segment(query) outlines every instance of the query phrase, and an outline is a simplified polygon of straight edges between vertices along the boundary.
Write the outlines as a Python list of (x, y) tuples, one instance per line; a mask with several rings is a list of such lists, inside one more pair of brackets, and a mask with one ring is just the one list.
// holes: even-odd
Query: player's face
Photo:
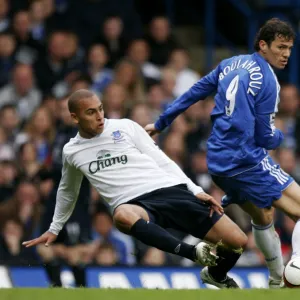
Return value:
[(77, 114), (71, 113), (74, 122), (78, 124), (80, 135), (85, 138), (91, 138), (103, 132), (104, 126), (104, 115), (103, 106), (101, 102), (98, 97), (95, 95), (91, 97), (83, 99), (78, 103)]
[(274, 67), (280, 69), (284, 69), (288, 62), (288, 60), (291, 54), (291, 52), (293, 45), (293, 40), (287, 40), (285, 37), (281, 36), (277, 36), (275, 40), (272, 42), (270, 46), (269, 46), (263, 41), (261, 41), (261, 50), (263, 55), (268, 62)]

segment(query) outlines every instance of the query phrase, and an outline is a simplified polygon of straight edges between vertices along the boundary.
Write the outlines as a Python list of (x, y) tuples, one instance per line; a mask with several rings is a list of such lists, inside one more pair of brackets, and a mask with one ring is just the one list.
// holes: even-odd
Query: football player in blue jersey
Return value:
[(224, 206), (232, 203), (236, 203), (251, 216), (253, 233), (257, 246), (263, 253), (270, 272), (269, 283), (270, 288), (278, 288), (280, 284), (284, 268), (279, 237), (274, 229), (273, 220), (274, 207), (283, 211), (291, 217), (296, 223), (292, 238), (293, 256), (300, 256), (300, 186), (274, 162), (268, 154), (268, 150), (276, 149), (283, 140), (283, 133), (274, 126), (275, 115), (278, 110), (280, 86), (272, 68), (284, 69), (290, 56), (295, 37), (295, 33), (289, 24), (276, 18), (268, 20), (260, 29), (255, 40), (255, 52), (252, 54), (235, 56), (224, 60), (211, 72), (197, 82), (186, 92), (175, 100), (154, 124), (150, 124), (145, 127), (146, 131), (151, 135), (158, 133), (171, 124), (174, 119), (191, 105), (215, 92), (215, 106), (211, 114), (212, 130), (207, 143), (207, 162), (209, 171), (214, 181), (226, 194), (222, 200)]

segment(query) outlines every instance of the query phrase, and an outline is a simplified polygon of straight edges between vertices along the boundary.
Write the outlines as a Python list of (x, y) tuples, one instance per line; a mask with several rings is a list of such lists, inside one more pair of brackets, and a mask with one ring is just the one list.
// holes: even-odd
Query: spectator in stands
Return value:
[(134, 104), (144, 102), (145, 100), (145, 88), (143, 79), (140, 73), (139, 67), (131, 61), (125, 59), (120, 61), (115, 68), (114, 81), (119, 84), (120, 84), (125, 88), (127, 92), (126, 107), (131, 108)]
[(103, 104), (105, 112), (105, 114), (107, 118), (118, 119), (126, 117), (127, 113), (126, 103), (127, 95), (127, 91), (123, 85), (112, 82), (106, 89), (103, 96)]
[(14, 67), (12, 79), (12, 82), (0, 89), (0, 108), (7, 104), (11, 104), (16, 105), (17, 110), (21, 121), (27, 120), (38, 106), (40, 104), (42, 95), (39, 89), (35, 86), (34, 79), (33, 71), (31, 65), (18, 64)]
[(99, 201), (96, 206), (96, 210), (93, 219), (93, 239), (95, 244), (100, 246), (102, 244), (111, 244), (116, 251), (117, 255), (117, 260), (120, 264), (125, 265), (131, 265), (135, 264), (136, 260), (134, 254), (134, 245), (133, 241), (131, 237), (120, 232), (113, 226), (113, 221), (112, 216), (107, 205), (101, 201)]
[(200, 150), (206, 150), (206, 142), (209, 136), (210, 132), (211, 125), (210, 118), (210, 113), (214, 104), (213, 98), (207, 98), (205, 102), (201, 101), (196, 103), (188, 109), (185, 113), (185, 118), (188, 122), (191, 128), (190, 132), (186, 135), (186, 147), (190, 153)]
[(174, 161), (182, 168), (185, 166), (186, 161), (186, 151), (183, 136), (174, 131), (174, 132), (169, 133), (164, 140), (162, 150)]
[(67, 69), (65, 59), (65, 45), (67, 41), (66, 33), (61, 31), (56, 31), (51, 33), (48, 39), (48, 47), (46, 55), (42, 57), (38, 60), (34, 66), (36, 76), (38, 85), (41, 90), (46, 94), (51, 93), (54, 85), (63, 80), (67, 74)]
[(35, 0), (30, 3), (29, 10), (30, 23), (31, 23), (30, 27), (30, 31), (33, 38), (33, 39), (38, 41), (44, 43), (46, 38), (47, 32), (46, 24), (45, 23), (46, 15), (45, 13), (43, 0)]
[(146, 39), (150, 47), (150, 62), (158, 66), (162, 67), (166, 65), (169, 59), (169, 57), (172, 51), (179, 46), (178, 42), (172, 37), (169, 22), (167, 18), (163, 16), (159, 16), (153, 18), (150, 23), (149, 28), (149, 32)]
[(165, 109), (169, 103), (170, 104), (175, 98), (174, 91), (176, 84), (176, 72), (173, 70), (169, 68), (164, 68), (162, 69), (161, 78), (161, 85), (164, 95), (164, 101), (163, 99), (164, 106), (163, 108)]
[(165, 98), (164, 92), (161, 85), (159, 84), (155, 84), (150, 87), (148, 92), (147, 95), (147, 99), (146, 103), (149, 105), (152, 114), (151, 117), (154, 120), (156, 120), (161, 113), (163, 109), (167, 104), (165, 102), (164, 104)]
[(0, 110), (0, 126), (4, 131), (7, 137), (7, 141), (8, 143), (14, 145), (16, 136), (20, 129), (20, 120), (16, 107), (12, 104), (5, 104)]
[(86, 72), (92, 79), (92, 85), (91, 89), (99, 95), (103, 93), (106, 87), (112, 82), (113, 78), (113, 70), (106, 67), (109, 59), (106, 47), (101, 44), (95, 44), (90, 47), (88, 54), (88, 62)]
[[(65, 33), (66, 37), (66, 40), (64, 48), (64, 56), (66, 60), (66, 62), (67, 72), (73, 74), (75, 73), (77, 75), (72, 75), (76, 78), (81, 74), (80, 71), (82, 71), (84, 67), (84, 54), (85, 54), (83, 49), (80, 45), (79, 42), (78, 37), (74, 32), (70, 31), (69, 31)], [(72, 83), (72, 78), (68, 78), (71, 76), (70, 75), (69, 73), (67, 78), (66, 78), (69, 83)]]
[(28, 238), (36, 236), (40, 219), (41, 214), (41, 210), (40, 197), (38, 189), (34, 184), (29, 181), (21, 181), (18, 185), (13, 197), (10, 199), (0, 204), (0, 228), (2, 228), (7, 221), (11, 219), (18, 219), (21, 221), (24, 232), (24, 238), (28, 237)]
[(14, 150), (11, 144), (12, 143), (9, 143), (8, 137), (4, 129), (5, 128), (0, 127), (0, 160), (13, 160), (15, 156), (14, 154)]
[(24, 179), (29, 180), (33, 180), (37, 179), (38, 174), (41, 169), (41, 165), (38, 160), (37, 157), (37, 150), (35, 144), (31, 142), (24, 142), (20, 147), (18, 153), (18, 162), (19, 176)]
[(38, 58), (44, 54), (44, 49), (41, 43), (33, 39), (31, 32), (31, 28), (30, 17), (28, 11), (19, 11), (14, 15), (12, 27), (12, 31), (16, 38), (17, 43), (16, 50), (16, 58), (18, 62), (28, 64), (33, 64)]
[(9, 10), (9, 5), (8, 0), (0, 0), (0, 32), (4, 32), (5, 31), (9, 28), (10, 24), (10, 21), (8, 16)]
[(114, 68), (117, 63), (120, 59), (124, 57), (126, 50), (128, 46), (128, 42), (123, 35), (123, 23), (122, 18), (116, 15), (114, 16), (110, 16), (105, 19), (103, 26), (102, 31), (99, 36), (95, 39), (95, 43), (102, 44), (107, 48), (108, 52), (109, 61), (107, 67)]
[(200, 76), (196, 72), (189, 68), (189, 55), (186, 49), (182, 48), (176, 48), (171, 52), (168, 63), (168, 67), (176, 71), (176, 83), (173, 92), (176, 98), (187, 90), (195, 83), (200, 79)]
[(11, 199), (15, 191), (18, 179), (18, 170), (16, 165), (14, 161), (12, 160), (1, 160), (0, 163), (0, 205), (7, 200)]
[(2, 32), (4, 33), (0, 33), (0, 88), (9, 83), (11, 76), (12, 71), (15, 64), (15, 57), (14, 55), (15, 51), (16, 43), (15, 39), (13, 35), (7, 32)]
[(89, 75), (85, 74), (80, 76), (73, 81), (70, 87), (70, 93), (72, 93), (80, 89), (91, 89), (92, 84), (92, 80)]
[(136, 104), (132, 109), (129, 116), (130, 119), (136, 122), (143, 127), (144, 127), (148, 124), (151, 119), (151, 111), (149, 107), (144, 103), (139, 103), (141, 104)]
[(116, 250), (112, 243), (104, 242), (100, 244), (96, 251), (95, 255), (94, 262), (96, 265), (105, 266), (113, 266), (118, 264), (118, 255)]
[(39, 163), (43, 164), (46, 160), (50, 154), (50, 152), (55, 135), (54, 121), (51, 116), (51, 113), (44, 107), (39, 107), (25, 125), (24, 131), (20, 132), (16, 138), (16, 145), (17, 147), (28, 141), (32, 142), (36, 148), (37, 154), (36, 158)]
[(134, 62), (139, 66), (141, 73), (143, 76), (145, 83), (147, 87), (155, 83), (158, 83), (161, 77), (161, 73), (159, 68), (155, 65), (153, 63), (149, 62), (149, 58), (150, 54), (149, 47), (147, 43), (144, 39), (137, 39), (135, 40), (134, 40), (130, 43), (127, 51), (127, 55), (130, 60)]
[(53, 125), (56, 125), (57, 117), (58, 119), (57, 110), (57, 99), (54, 95), (50, 94), (46, 95), (43, 98), (41, 106), (45, 108), (48, 110), (50, 115), (51, 115), (51, 119), (54, 120), (55, 124)]
[(279, 119), (277, 122), (281, 120), (283, 122), (282, 127), (283, 132), (285, 137), (283, 143), (280, 145), (289, 148), (294, 148), (296, 145), (296, 120), (299, 110), (299, 90), (295, 85), (291, 84), (285, 84), (287, 85), (282, 85), (280, 93), (279, 115)]
[(144, 254), (142, 260), (141, 259), (141, 264), (147, 266), (163, 266), (167, 264), (167, 253), (164, 252), (158, 249), (153, 247), (149, 247)]
[(200, 150), (199, 150), (191, 154), (189, 161), (190, 162), (189, 166), (185, 169), (185, 172), (194, 183), (200, 186), (208, 193), (211, 188), (213, 183), (211, 177), (208, 173), (206, 159), (206, 151)]
[(275, 159), (280, 165), (283, 170), (294, 178), (296, 182), (300, 182), (299, 165), (297, 162), (296, 156), (294, 150), (289, 148), (279, 148), (276, 152)]
[(21, 246), (25, 234), (22, 222), (18, 219), (10, 219), (6, 221), (0, 234), (0, 259), (1, 263), (9, 264), (28, 264), (36, 262), (38, 258), (35, 252), (30, 249), (29, 250)]

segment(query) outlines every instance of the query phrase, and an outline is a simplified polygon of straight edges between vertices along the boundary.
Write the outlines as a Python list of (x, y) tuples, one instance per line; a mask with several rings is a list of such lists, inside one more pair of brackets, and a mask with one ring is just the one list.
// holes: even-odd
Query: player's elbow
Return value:
[(267, 150), (273, 150), (279, 147), (283, 139), (283, 136), (281, 135), (267, 135), (269, 136), (265, 136), (256, 138), (256, 144), (261, 147), (266, 149)]

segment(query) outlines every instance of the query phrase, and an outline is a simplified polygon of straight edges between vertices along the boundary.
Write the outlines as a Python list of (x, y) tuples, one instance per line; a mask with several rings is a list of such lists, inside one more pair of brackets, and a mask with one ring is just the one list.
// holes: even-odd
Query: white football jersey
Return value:
[(151, 138), (141, 126), (134, 122), (128, 119), (105, 119), (104, 128), (102, 133), (90, 139), (84, 139), (78, 133), (76, 137), (71, 139), (63, 148), (63, 163), (62, 176), (57, 194), (56, 205), (53, 221), (49, 230), (57, 235), (70, 216), (76, 203), (82, 179), (84, 175), (95, 188), (103, 198), (111, 206), (112, 211), (119, 205), (137, 197), (155, 190), (180, 184), (187, 184), (189, 190), (195, 194), (203, 192), (202, 188), (196, 185), (182, 172), (180, 168), (159, 149)]

